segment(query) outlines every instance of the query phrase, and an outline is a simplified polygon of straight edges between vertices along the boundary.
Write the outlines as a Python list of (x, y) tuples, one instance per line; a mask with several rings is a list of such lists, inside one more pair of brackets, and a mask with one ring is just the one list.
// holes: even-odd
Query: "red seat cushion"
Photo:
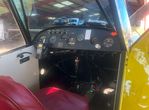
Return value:
[(45, 110), (41, 103), (39, 101), (29, 90), (20, 84), (12, 80), (10, 77), (0, 76), (0, 110)]
[(47, 88), (41, 90), (36, 93), (36, 97), (26, 88), (22, 85), (16, 82), (9, 77), (1, 76), (0, 77), (0, 110), (88, 110), (88, 102), (82, 97), (78, 95), (65, 91), (55, 87)]
[(51, 88), (46, 88), (39, 91), (34, 94), (37, 96), (37, 97), (45, 107), (48, 110), (88, 110), (88, 103), (87, 99), (76, 94), (66, 91), (63, 90), (55, 87), (49, 87)]

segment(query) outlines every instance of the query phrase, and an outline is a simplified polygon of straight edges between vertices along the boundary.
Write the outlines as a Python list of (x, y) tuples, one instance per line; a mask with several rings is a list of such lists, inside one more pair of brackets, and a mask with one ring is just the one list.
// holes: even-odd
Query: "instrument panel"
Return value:
[(46, 38), (46, 39), (48, 43), (49, 48), (56, 49), (67, 49), (84, 50), (89, 50), (106, 51), (120, 51), (120, 44), (119, 39), (117, 35), (114, 36), (110, 33), (112, 33), (112, 31), (101, 29), (93, 29), (75, 28), (62, 28), (58, 29), (50, 29), (46, 31), (42, 34), (39, 36), (41, 36), (40, 39), (42, 39)]

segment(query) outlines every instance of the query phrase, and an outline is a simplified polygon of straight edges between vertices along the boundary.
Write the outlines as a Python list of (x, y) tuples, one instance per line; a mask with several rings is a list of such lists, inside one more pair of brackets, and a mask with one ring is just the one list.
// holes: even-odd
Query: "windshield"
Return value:
[[(108, 22), (108, 18), (104, 12), (102, 10), (99, 4), (99, 2), (103, 3), (101, 5), (107, 12), (107, 8), (110, 13), (110, 10), (108, 0), (67, 0), (29, 0), (22, 0), (25, 12), (27, 19), (27, 24), (32, 36), (33, 31), (38, 31), (44, 29), (48, 27), (57, 26), (84, 26), (109, 27), (110, 25), (110, 23)], [(19, 15), (22, 16), (23, 10), (21, 7), (21, 5), (20, 0), (13, 0), (16, 7), (19, 13)], [(112, 21), (111, 18), (109, 21)], [(24, 20), (22, 17), (22, 20)]]

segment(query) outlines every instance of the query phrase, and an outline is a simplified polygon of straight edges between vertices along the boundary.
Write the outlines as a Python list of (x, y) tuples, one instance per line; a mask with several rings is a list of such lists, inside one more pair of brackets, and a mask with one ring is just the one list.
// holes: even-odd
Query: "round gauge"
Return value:
[(72, 37), (70, 39), (69, 37), (68, 44), (71, 45), (75, 45), (76, 43), (76, 39)]
[(85, 38), (86, 37), (82, 34), (81, 34), (77, 36), (77, 40), (79, 41), (83, 41)]
[(108, 48), (113, 46), (114, 42), (115, 41), (111, 38), (106, 38), (108, 39), (105, 39), (103, 43), (104, 47), (107, 47)]
[(56, 42), (56, 36), (52, 36), (51, 38), (50, 36), (50, 43), (53, 44)]
[(97, 49), (101, 49), (101, 45), (99, 44), (95, 44), (95, 48)]
[(91, 43), (91, 44), (95, 45), (98, 41), (96, 37), (92, 37), (90, 41)]

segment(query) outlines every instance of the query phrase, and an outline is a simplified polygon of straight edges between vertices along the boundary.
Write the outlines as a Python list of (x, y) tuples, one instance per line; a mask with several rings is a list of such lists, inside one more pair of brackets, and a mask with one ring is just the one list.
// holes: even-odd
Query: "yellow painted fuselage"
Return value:
[(127, 57), (125, 67), (125, 72), (123, 78), (123, 87), (122, 91), (121, 100), (120, 110), (149, 110), (149, 30), (132, 46), (127, 55), (128, 59)]

